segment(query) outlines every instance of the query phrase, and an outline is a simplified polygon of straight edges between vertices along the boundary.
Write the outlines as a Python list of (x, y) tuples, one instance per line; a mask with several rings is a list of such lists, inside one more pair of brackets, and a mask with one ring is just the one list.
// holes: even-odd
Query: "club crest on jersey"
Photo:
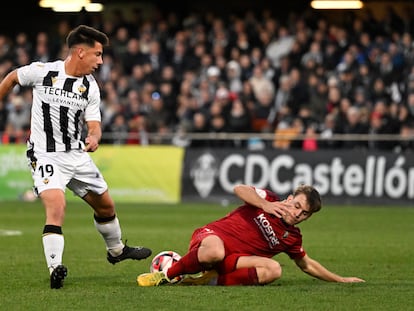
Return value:
[(83, 85), (81, 85), (78, 87), (78, 91), (82, 94), (86, 91), (86, 87)]
[(52, 86), (53, 85), (57, 82), (57, 77), (51, 77)]
[(48, 184), (49, 183), (49, 179), (47, 178), (46, 177), (43, 181), (44, 184)]
[(285, 231), (282, 237), (284, 239), (288, 237), (289, 236), (289, 232), (287, 231)]

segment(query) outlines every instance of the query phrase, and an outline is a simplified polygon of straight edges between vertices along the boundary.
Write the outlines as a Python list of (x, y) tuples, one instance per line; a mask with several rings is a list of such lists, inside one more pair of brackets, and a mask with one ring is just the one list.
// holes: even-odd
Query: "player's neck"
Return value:
[(65, 59), (64, 64), (65, 73), (70, 76), (77, 77), (81, 77), (82, 75), (77, 70), (77, 65), (73, 58), (70, 56), (69, 56)]

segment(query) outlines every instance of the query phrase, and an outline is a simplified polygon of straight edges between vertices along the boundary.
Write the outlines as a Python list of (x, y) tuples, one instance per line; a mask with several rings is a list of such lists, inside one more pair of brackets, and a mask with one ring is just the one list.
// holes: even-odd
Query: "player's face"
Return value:
[(290, 213), (287, 213), (283, 218), (285, 222), (291, 225), (295, 225), (305, 220), (311, 216), (311, 212), (309, 210), (309, 206), (305, 195), (304, 194), (300, 194), (294, 197), (290, 195), (287, 199), (288, 204), (289, 202), (290, 209)]
[(103, 53), (103, 49), (102, 44), (98, 43), (100, 42), (95, 42), (95, 43), (94, 47), (90, 47), (86, 45), (82, 46), (80, 52), (81, 59), (83, 68), (84, 70), (84, 74), (90, 74), (97, 70), (102, 63), (103, 65), (103, 59), (102, 57)]

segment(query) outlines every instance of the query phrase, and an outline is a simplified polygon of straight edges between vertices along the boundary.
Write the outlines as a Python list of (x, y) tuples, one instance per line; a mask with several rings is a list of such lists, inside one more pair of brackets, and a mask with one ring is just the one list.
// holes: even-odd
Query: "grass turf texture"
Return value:
[[(366, 279), (367, 283), (351, 284), (330, 283), (314, 279), (301, 272), (284, 253), (275, 257), (283, 266), (283, 277), (268, 286), (226, 287), (202, 286), (187, 287), (171, 286), (144, 288), (136, 286), (136, 276), (149, 270), (151, 258), (141, 261), (126, 261), (113, 266), (107, 262), (103, 241), (94, 228), (91, 209), (82, 202), (68, 204), (64, 228), (65, 240), (64, 264), (68, 267), (69, 273), (61, 290), (49, 289), (49, 280), (41, 242), (44, 214), (40, 202), (30, 203), (15, 202), (11, 203), (0, 202), (0, 310), (180, 310), (383, 310), (414, 310), (414, 270), (413, 266), (414, 208), (394, 206), (379, 207), (345, 206), (325, 206), (322, 210), (300, 225), (304, 236), (304, 245), (310, 256), (321, 262), (329, 269), (344, 276), (357, 276)], [(126, 205), (118, 205), (118, 213), (123, 231), (123, 237), (131, 245), (144, 245), (152, 248), (154, 255), (160, 251), (172, 249), (184, 255), (193, 229), (225, 214), (233, 208), (202, 204), (162, 205)], [(23, 234), (7, 236), (4, 230), (18, 230)]]

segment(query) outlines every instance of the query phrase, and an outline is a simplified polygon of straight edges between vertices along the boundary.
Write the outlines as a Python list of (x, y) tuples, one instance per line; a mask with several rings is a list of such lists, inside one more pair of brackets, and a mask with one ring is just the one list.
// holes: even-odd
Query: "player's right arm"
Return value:
[(17, 72), (17, 70), (14, 70), (9, 73), (6, 76), (0, 83), (0, 99), (2, 99), (12, 90), (15, 85), (19, 83)]
[(317, 261), (311, 258), (306, 254), (304, 257), (296, 259), (295, 260), (296, 265), (304, 272), (314, 277), (325, 281), (332, 282), (350, 283), (359, 282), (366, 282), (362, 279), (357, 277), (344, 277), (334, 273), (330, 271)]
[(267, 192), (265, 190), (256, 188), (252, 186), (243, 184), (239, 184), (234, 187), (234, 192), (236, 195), (238, 197), (249, 205), (254, 206), (261, 209), (270, 214), (272, 214), (280, 218), (284, 215), (290, 212), (288, 204), (282, 201), (273, 202), (266, 200), (267, 196)]

